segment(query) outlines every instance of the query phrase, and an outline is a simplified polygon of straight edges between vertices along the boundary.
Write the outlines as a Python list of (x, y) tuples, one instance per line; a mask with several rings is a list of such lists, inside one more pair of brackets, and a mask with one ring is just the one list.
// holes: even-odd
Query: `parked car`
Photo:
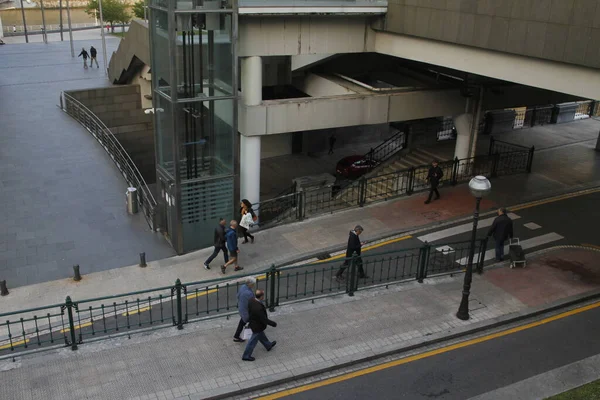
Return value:
[(378, 162), (374, 160), (368, 159), (363, 155), (352, 155), (354, 156), (349, 156), (342, 159), (337, 163), (336, 170), (337, 175), (349, 179), (355, 179), (373, 170), (378, 164)]

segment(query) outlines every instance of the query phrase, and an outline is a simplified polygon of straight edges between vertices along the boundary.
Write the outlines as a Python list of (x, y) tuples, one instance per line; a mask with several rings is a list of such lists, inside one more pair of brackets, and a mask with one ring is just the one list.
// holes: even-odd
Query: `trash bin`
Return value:
[(600, 151), (600, 132), (599, 130), (598, 137), (596, 145), (596, 151)]
[(492, 135), (503, 132), (512, 131), (514, 128), (516, 113), (513, 109), (509, 110), (494, 110), (486, 112), (485, 121), (485, 128), (484, 133)]
[(127, 212), (130, 214), (136, 214), (138, 211), (138, 202), (137, 189), (133, 187), (129, 187), (127, 190), (126, 194), (126, 198)]
[(552, 119), (552, 123), (558, 124), (563, 123), (574, 121), (577, 108), (578, 108), (578, 103), (574, 102), (569, 102), (571, 103), (566, 103), (556, 104), (553, 111)]

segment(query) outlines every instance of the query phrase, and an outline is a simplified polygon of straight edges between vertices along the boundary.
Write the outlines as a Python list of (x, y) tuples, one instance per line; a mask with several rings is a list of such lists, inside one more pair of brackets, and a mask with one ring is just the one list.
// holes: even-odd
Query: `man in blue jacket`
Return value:
[(221, 270), (224, 275), (228, 266), (233, 264), (235, 266), (234, 271), (239, 271), (243, 269), (243, 268), (239, 266), (237, 262), (239, 250), (238, 246), (237, 229), (237, 221), (233, 220), (230, 223), (230, 228), (227, 230), (225, 235), (227, 247), (229, 251), (229, 255), (230, 259), (228, 262), (221, 266)]
[(241, 317), (237, 328), (234, 334), (233, 341), (236, 342), (245, 342), (240, 336), (245, 325), (249, 320), (249, 308), (248, 310), (249, 301), (255, 297), (253, 291), (253, 289), (256, 283), (256, 279), (253, 277), (247, 277), (244, 284), (240, 288), (237, 293), (238, 305), (238, 309), (240, 317)]

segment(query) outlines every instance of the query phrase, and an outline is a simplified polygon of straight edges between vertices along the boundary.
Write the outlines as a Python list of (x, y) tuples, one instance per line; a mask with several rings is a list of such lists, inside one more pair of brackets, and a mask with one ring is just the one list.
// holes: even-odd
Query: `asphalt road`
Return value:
[(283, 398), (292, 400), (365, 399), (419, 399), (462, 400), (488, 392), (600, 353), (600, 344), (597, 333), (600, 328), (600, 307), (542, 325), (505, 336), (386, 369), (288, 396)]

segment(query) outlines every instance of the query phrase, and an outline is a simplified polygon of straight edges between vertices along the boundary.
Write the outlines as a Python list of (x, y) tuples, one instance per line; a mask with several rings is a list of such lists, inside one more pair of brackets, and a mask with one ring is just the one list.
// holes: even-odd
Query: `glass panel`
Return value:
[[(232, 0), (179, 0), (175, 2), (175, 9), (178, 10), (206, 9), (231, 9), (233, 4)], [(159, 1), (161, 0), (154, 0)]]
[(155, 129), (156, 135), (156, 141), (158, 148), (158, 163), (162, 166), (174, 177), (173, 163), (174, 159), (173, 142), (172, 106), (170, 101), (163, 98), (159, 95), (154, 95), (155, 103), (156, 125)]
[(177, 126), (180, 146), (180, 171), (182, 180), (191, 180), (218, 175), (227, 175), (233, 173), (233, 141), (234, 135), (233, 122), (234, 100), (216, 100), (214, 101), (183, 103), (177, 105)]
[(153, 48), (152, 51), (152, 66), (151, 71), (153, 87), (163, 93), (170, 96), (170, 64), (169, 51), (168, 28), (168, 13), (152, 9), (151, 14), (151, 31)]
[(233, 50), (231, 38), (231, 32), (232, 14), (177, 14), (177, 64), (178, 98), (183, 99), (203, 99), (215, 97), (231, 96), (232, 92), (233, 72)]

